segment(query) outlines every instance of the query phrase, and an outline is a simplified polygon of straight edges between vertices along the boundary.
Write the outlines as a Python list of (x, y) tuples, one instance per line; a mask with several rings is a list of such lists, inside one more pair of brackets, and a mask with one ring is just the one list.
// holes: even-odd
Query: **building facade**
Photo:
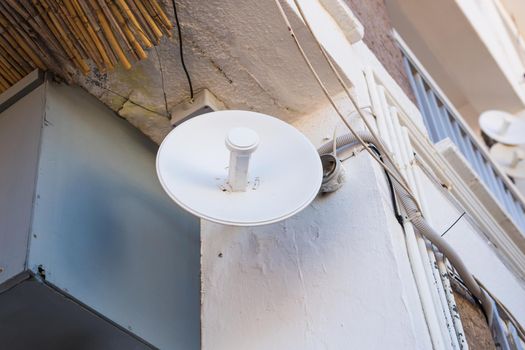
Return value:
[[(81, 344), (89, 348), (234, 349), (521, 349), (525, 347), (525, 202), (518, 186), (491, 158), (476, 121), (484, 110), (501, 109), (521, 119), (525, 109), (523, 25), (525, 14), (514, 0), (375, 1), (353, 0), (221, 1), (176, 1), (181, 33), (165, 37), (129, 70), (118, 64), (112, 71), (72, 75), (71, 85), (35, 71), (0, 94), (0, 165), (0, 237), (0, 310), (0, 340), (23, 350), (41, 344), (57, 350)], [(198, 96), (205, 88), (213, 101), (211, 109), (251, 110), (274, 116), (297, 128), (317, 148), (350, 131), (344, 121), (360, 132), (377, 134), (384, 157), (391, 157), (429, 225), (439, 234), (439, 241), (430, 241), (402, 209), (391, 175), (363, 147), (339, 149), (337, 155), (345, 170), (344, 184), (334, 193), (320, 193), (307, 208), (285, 221), (258, 227), (233, 227), (202, 220), (182, 210), (163, 192), (155, 173), (155, 157), (159, 145), (177, 122), (191, 114), (190, 93)], [(78, 309), (63, 305), (40, 312), (29, 300), (52, 300), (37, 288), (23, 294), (29, 283), (50, 288), (56, 295), (66, 295)], [(466, 279), (465, 271), (474, 278), (487, 299), (479, 300)], [(172, 2), (159, 2), (174, 24)], [(21, 340), (20, 334), (35, 324), (46, 324)], [(441, 242), (447, 243), (466, 268), (453, 265), (456, 260)], [(182, 57), (187, 65), (188, 78), (181, 65)], [(88, 322), (83, 311), (96, 318)]]

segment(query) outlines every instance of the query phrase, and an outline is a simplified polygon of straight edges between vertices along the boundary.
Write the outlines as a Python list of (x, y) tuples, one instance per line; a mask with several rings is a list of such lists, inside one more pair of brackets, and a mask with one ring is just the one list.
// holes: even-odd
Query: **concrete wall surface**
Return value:
[(347, 183), (336, 193), (319, 197), (306, 209), (294, 217), (281, 223), (255, 228), (232, 228), (206, 222), (202, 222), (202, 323), (203, 349), (275, 349), (379, 349), (387, 347), (393, 349), (427, 349), (431, 347), (405, 248), (403, 233), (394, 218), (388, 192), (383, 190), (384, 176), (365, 152), (345, 163), (348, 174)]
[[(301, 213), (283, 223), (257, 228), (232, 228), (203, 222), (201, 226), (202, 248), (202, 349), (250, 348), (255, 349), (374, 349), (387, 347), (394, 349), (427, 349), (432, 347), (419, 296), (414, 283), (413, 262), (408, 260), (404, 234), (393, 217), (388, 188), (380, 170), (374, 167), (369, 156), (365, 152), (344, 162), (349, 179), (337, 193), (319, 197)], [(369, 86), (363, 76), (371, 70), (400, 110), (425, 133), (419, 113), (410, 99), (365, 42), (349, 43), (335, 22), (316, 1), (301, 1), (303, 10), (321, 43), (351, 82), (352, 92), (361, 107), (371, 106)], [(524, 298), (522, 285), (506, 267), (491, 244), (484, 239), (483, 232), (473, 223), (466, 229), (461, 221), (455, 229), (464, 230), (463, 234), (446, 237), (458, 251), (475, 275), (521, 318)], [(331, 108), (321, 104), (319, 108), (293, 121), (293, 125), (310, 138), (316, 146), (330, 138), (336, 126), (339, 134), (348, 132)], [(436, 195), (434, 186), (424, 173), (420, 175), (426, 179), (421, 192), (432, 215), (431, 224), (438, 230), (445, 230), (460, 214), (449, 197)], [(433, 301), (426, 306), (438, 316), (439, 328), (433, 332), (443, 348), (451, 349), (450, 336), (455, 337), (454, 329), (449, 334), (442, 306), (434, 280), (428, 280)], [(346, 96), (338, 95), (336, 101), (344, 116), (348, 117), (353, 108)], [(351, 119), (355, 127), (362, 127), (361, 123)], [(296, 11), (292, 0), (287, 0), (290, 7)]]
[(199, 323), (199, 221), (175, 205), (162, 190), (155, 173), (156, 145), (82, 89), (48, 83), (46, 96), (46, 116), (38, 174), (37, 195), (30, 247), (29, 267), (36, 273), (43, 269), (47, 280), (103, 315), (157, 347), (165, 349), (198, 349), (200, 344)]

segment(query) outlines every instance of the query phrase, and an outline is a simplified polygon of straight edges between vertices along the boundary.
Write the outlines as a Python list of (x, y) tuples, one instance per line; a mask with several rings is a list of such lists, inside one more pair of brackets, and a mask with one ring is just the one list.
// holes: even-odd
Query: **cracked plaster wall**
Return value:
[[(254, 110), (276, 116), (291, 122), (307, 112), (321, 107), (328, 103), (305, 65), (273, 1), (248, 0), (244, 1), (228, 0), (196, 1), (182, 0), (177, 2), (182, 27), (185, 58), (195, 90), (207, 88), (231, 109)], [(180, 63), (178, 40), (175, 31), (173, 38), (163, 38), (159, 46), (148, 51), (149, 59), (135, 64), (132, 70), (126, 71), (121, 68), (105, 74), (96, 72), (87, 77), (78, 77), (79, 84), (159, 144), (171, 128), (167, 115), (175, 105), (187, 99), (189, 95), (187, 82)], [(340, 90), (316, 46), (293, 11), (286, 8), (296, 30), (313, 62), (334, 94)], [(168, 109), (167, 113), (162, 87), (161, 66), (164, 79)], [(168, 14), (172, 13), (170, 1), (164, 1)]]

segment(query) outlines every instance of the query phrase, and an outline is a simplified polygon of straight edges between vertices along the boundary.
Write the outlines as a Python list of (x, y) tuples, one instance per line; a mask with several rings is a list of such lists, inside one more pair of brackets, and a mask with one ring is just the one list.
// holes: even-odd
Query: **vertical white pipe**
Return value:
[(442, 280), (446, 298), (448, 303), (451, 316), (458, 341), (459, 349), (464, 350), (468, 350), (469, 348), (465, 335), (461, 320), (460, 314), (459, 314), (453, 293), (448, 274), (448, 272), (444, 258), (443, 254), (439, 254), (437, 257), (436, 255), (438, 267)]
[(434, 349), (446, 349), (439, 321), (435, 311), (435, 307), (427, 280), (420, 253), (415, 232), (413, 227), (409, 222), (405, 222), (404, 225), (408, 255), (411, 263), (424, 314), (428, 327)]
[[(406, 221), (403, 223), (405, 234), (405, 238), (408, 254), (421, 303), (424, 315), (427, 325), (434, 350), (442, 350), (446, 349), (439, 323), (435, 310), (430, 289), (426, 277), (414, 229), (410, 222)], [(378, 126), (379, 135), (384, 141), (389, 150), (392, 150), (392, 142), (388, 128), (382, 102), (379, 95), (379, 91), (373, 78), (372, 71), (367, 68), (366, 77), (373, 108)], [(402, 153), (397, 156), (403, 156)], [(387, 108), (386, 113), (389, 113)]]
[(387, 133), (389, 134), (390, 144), (391, 145), (390, 150), (391, 152), (395, 152), (394, 148), (394, 144), (398, 144), (399, 140), (396, 140), (395, 136), (393, 133), (393, 128), (390, 116), (389, 107), (386, 99), (385, 88), (381, 85), (377, 84), (377, 92), (379, 99), (379, 105), (385, 120), (386, 128)]
[[(426, 247), (426, 242), (420, 234), (416, 232), (411, 227), (410, 231), (414, 232), (415, 239), (418, 252), (416, 259), (420, 261), (424, 274), (421, 283), (427, 286), (430, 296), (429, 301), (433, 304), (428, 306), (435, 317), (439, 327), (433, 331), (439, 333), (443, 342), (443, 346), (448, 349), (453, 342), (447, 328), (446, 322), (443, 317), (443, 308), (436, 289), (436, 277), (433, 273), (432, 269), (433, 265)], [(414, 175), (410, 167), (410, 152), (405, 142), (402, 129), (398, 118), (396, 109), (393, 107), (389, 109), (390, 120), (390, 124), (395, 134), (395, 138), (399, 146), (399, 150), (400, 166), (406, 176), (406, 178), (415, 196), (418, 197), (417, 190), (415, 183)], [(379, 95), (386, 103), (386, 96), (381, 96), (384, 92), (380, 90)], [(440, 314), (438, 310), (442, 310)]]
[[(449, 306), (444, 309), (446, 319), (450, 330), (452, 330), (451, 337), (454, 347), (463, 350), (468, 350), (468, 344), (466, 340), (461, 320), (458, 313), (456, 304), (449, 280), (448, 273), (444, 258), (440, 253), (437, 257), (434, 252), (429, 252), (433, 259), (432, 260), (437, 262), (437, 270), (433, 269), (435, 276), (437, 272), (439, 278), (436, 278), (436, 281), (441, 280), (441, 286), (438, 282), (440, 297), (441, 297), (443, 306)], [(428, 221), (432, 224), (432, 214), (428, 206), (425, 196), (421, 195), (424, 193), (421, 175), (416, 169), (415, 158), (414, 160), (413, 150), (407, 130), (404, 134), (404, 138), (410, 150), (410, 163), (416, 182), (416, 190), (419, 194), (419, 198), (423, 213)], [(397, 121), (399, 122), (398, 116), (396, 114)]]
[[(428, 247), (425, 239), (422, 237), (418, 240), (423, 257), (426, 251), (428, 259), (424, 259), (424, 263), (428, 261), (427, 268), (427, 273), (430, 273), (429, 279), (433, 293), (434, 301), (437, 305), (436, 309), (442, 311), (442, 317), (439, 317), (445, 338), (450, 341), (450, 343), (454, 349), (459, 349), (459, 345), (451, 315), (448, 302), (445, 293), (440, 273), (437, 267), (438, 264), (435, 256), (433, 250)], [(422, 185), (417, 173), (414, 168), (414, 158), (413, 149), (409, 138), (408, 129), (405, 127), (401, 127), (402, 140), (404, 147), (407, 163), (407, 171), (412, 174), (413, 182), (413, 190), (422, 208), (423, 214), (429, 213), (428, 207), (426, 201), (421, 194), (422, 192)], [(399, 126), (399, 121), (397, 113), (393, 116)]]
[[(440, 287), (440, 295), (444, 294), (445, 300), (448, 306), (445, 311), (445, 315), (448, 323), (455, 333), (455, 340), (454, 338), (454, 334), (451, 334), (453, 345), (458, 348), (464, 350), (468, 350), (468, 344), (466, 340), (464, 331), (452, 290), (445, 261), (442, 254), (436, 255), (434, 252), (433, 256), (437, 262), (438, 273), (442, 284)], [(432, 214), (428, 206), (425, 196), (421, 195), (424, 193), (421, 175), (417, 170), (413, 153), (413, 148), (407, 131), (403, 133), (405, 141), (411, 151), (409, 161), (413, 171), (416, 183), (416, 192), (419, 193), (419, 199), (423, 213), (428, 221), (432, 224)], [(400, 125), (397, 113), (393, 117), (393, 123)], [(441, 296), (442, 300), (443, 303), (443, 296)]]
[(385, 116), (382, 110), (381, 103), (378, 95), (377, 88), (371, 68), (367, 67), (365, 70), (365, 77), (367, 82), (373, 113), (375, 114), (378, 131), (384, 141), (386, 147), (391, 151), (391, 145), (387, 135), (388, 135)]

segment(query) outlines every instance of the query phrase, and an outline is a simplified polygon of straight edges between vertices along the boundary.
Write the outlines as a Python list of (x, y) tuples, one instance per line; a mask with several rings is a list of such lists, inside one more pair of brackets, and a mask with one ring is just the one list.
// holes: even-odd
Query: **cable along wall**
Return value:
[[(409, 218), (403, 223), (405, 234), (408, 254), (412, 266), (417, 287), (420, 294), (422, 306), (433, 342), (439, 348), (450, 349), (464, 349), (468, 348), (463, 329), (450, 284), (445, 259), (413, 226)], [(365, 75), (373, 111), (376, 118), (378, 132), (404, 176), (408, 180), (410, 189), (419, 203), (423, 214), (432, 226), (432, 216), (423, 194), (421, 175), (416, 170), (414, 154), (407, 127), (401, 125), (398, 113), (403, 113), (396, 102), (377, 78), (371, 69), (366, 69)]]
[[(337, 106), (303, 49), (297, 37), (279, 0), (275, 1), (289, 32), (309, 69), (342, 122), (347, 126), (353, 139), (361, 143), (373, 158), (388, 172), (388, 176), (395, 180), (394, 185), (408, 216), (417, 214), (420, 219), (408, 217), (404, 224), (407, 240), (407, 247), (409, 258), (414, 270), (414, 275), (421, 299), (424, 314), (434, 349), (440, 349), (461, 348), (468, 346), (464, 338), (462, 330), (453, 330), (451, 311), (455, 305), (449, 307), (441, 279), (446, 277), (446, 267), (443, 276), (438, 272), (432, 271), (431, 261), (438, 270), (436, 259), (431, 248), (427, 248), (426, 242), (420, 234), (425, 234), (427, 239), (434, 239), (434, 231), (421, 216), (426, 211), (419, 207), (419, 201), (421, 188), (420, 181), (416, 183), (412, 159), (414, 155), (410, 142), (407, 129), (394, 128), (389, 113), (396, 112), (392, 105), (388, 105), (385, 90), (382, 86), (376, 86), (373, 74), (369, 70), (366, 75), (373, 111), (381, 114), (381, 119), (377, 116), (379, 136), (374, 132), (375, 128), (370, 126), (363, 112), (337, 71), (332, 65), (329, 57), (310, 25), (298, 1), (294, 0), (297, 9), (311, 34), (339, 82), (344, 89), (348, 98), (367, 127), (367, 135), (362, 135), (350, 125)], [(437, 247), (446, 248), (448, 254), (452, 256), (455, 263), (475, 291), (478, 298), (486, 296), (481, 291), (459, 258), (444, 241), (438, 240)], [(382, 153), (386, 158), (384, 162), (377, 157), (368, 146), (368, 142), (372, 142)], [(489, 308), (489, 303), (483, 298), (483, 306)], [(418, 226), (420, 232), (416, 231), (411, 222)], [(437, 291), (433, 288), (433, 284), (437, 287)], [(443, 316), (438, 316), (442, 312)]]

